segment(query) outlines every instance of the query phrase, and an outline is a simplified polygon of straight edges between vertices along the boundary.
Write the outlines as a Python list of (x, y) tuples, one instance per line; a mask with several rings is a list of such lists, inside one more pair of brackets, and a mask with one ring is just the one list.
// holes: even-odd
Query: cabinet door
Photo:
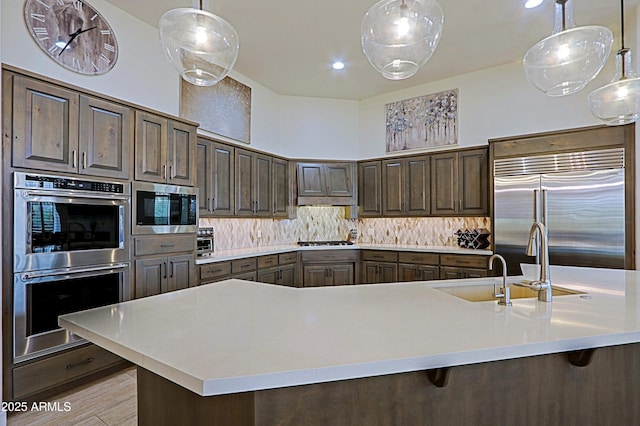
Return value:
[(303, 197), (310, 197), (327, 196), (324, 165), (322, 164), (316, 164), (298, 163), (297, 168), (298, 192), (298, 196)]
[(75, 92), (42, 82), (19, 76), (14, 76), (13, 93), (13, 125), (12, 158), (13, 166), (61, 172), (77, 172), (78, 166), (78, 141), (79, 95)]
[(234, 148), (223, 144), (213, 143), (212, 146), (212, 186), (212, 212), (214, 216), (232, 216), (234, 212)]
[(273, 284), (277, 283), (279, 275), (279, 270), (278, 266), (273, 268), (270, 268), (258, 271), (258, 282)]
[(404, 194), (404, 202), (405, 214), (409, 216), (427, 216), (431, 214), (430, 162), (430, 157), (425, 156), (409, 158), (405, 159), (406, 182)]
[(361, 284), (369, 284), (378, 283), (380, 278), (379, 273), (379, 262), (365, 261), (362, 264), (361, 280)]
[(346, 264), (335, 264), (329, 267), (330, 269), (330, 274), (332, 279), (331, 284), (334, 285), (351, 285), (355, 284), (355, 268), (353, 263)]
[(86, 96), (80, 96), (79, 153), (79, 172), (83, 174), (128, 179), (130, 175), (131, 162), (130, 147), (133, 140), (134, 127), (133, 114), (130, 108), (114, 103)]
[(167, 182), (177, 185), (195, 186), (195, 165), (196, 128), (189, 124), (172, 121), (169, 120), (167, 130)]
[(488, 201), (489, 197), (488, 188), (488, 148), (483, 148), (477, 150), (463, 151), (459, 153), (458, 165), (459, 169), (458, 175), (459, 189), (459, 195), (461, 199), (459, 214), (483, 215), (488, 213)]
[(396, 263), (379, 263), (379, 278), (378, 283), (385, 283), (396, 282), (397, 278), (398, 268)]
[(458, 192), (457, 155), (454, 151), (453, 153), (440, 154), (431, 156), (431, 213), (434, 215), (449, 215), (457, 213), (459, 200)]
[(343, 163), (335, 164), (329, 163), (324, 165), (325, 169), (326, 195), (330, 197), (353, 197), (353, 165), (348, 163), (342, 164)]
[(272, 186), (273, 206), (272, 217), (289, 217), (289, 161), (273, 158), (272, 161)]
[(405, 282), (418, 281), (418, 265), (412, 264), (398, 264), (398, 281)]
[(462, 268), (454, 267), (440, 267), (439, 274), (441, 279), (447, 280), (448, 279), (455, 279), (464, 278), (464, 274)]
[(135, 297), (138, 298), (161, 294), (167, 278), (167, 257), (159, 257), (157, 258), (143, 259), (135, 261)]
[(320, 286), (331, 285), (331, 279), (329, 267), (325, 265), (303, 265), (303, 287), (315, 287)]
[(383, 193), (382, 212), (384, 216), (402, 216), (404, 213), (404, 193), (405, 189), (404, 174), (404, 160), (386, 160), (382, 162), (382, 181)]
[(165, 118), (141, 111), (136, 111), (135, 162), (135, 179), (145, 181), (163, 183), (167, 182), (167, 130), (168, 122)]
[(167, 276), (165, 287), (162, 288), (162, 292), (174, 291), (184, 289), (196, 285), (195, 280), (195, 261), (193, 255), (181, 255), (177, 256), (171, 256), (167, 258), (166, 272)]
[(421, 281), (425, 281), (438, 280), (440, 276), (439, 273), (439, 266), (423, 265), (418, 266), (418, 275), (417, 280)]
[(204, 217), (211, 216), (213, 204), (212, 199), (213, 190), (212, 186), (213, 182), (213, 170), (212, 159), (213, 147), (211, 142), (200, 139), (198, 139), (196, 147), (196, 166), (197, 170), (196, 179), (196, 185), (198, 189), (198, 195), (199, 217)]
[(374, 161), (372, 162), (359, 163), (359, 176), (358, 183), (359, 187), (358, 194), (359, 199), (358, 203), (359, 209), (359, 215), (362, 217), (374, 217), (382, 215), (382, 202), (381, 161)]
[(297, 269), (295, 264), (291, 265), (280, 266), (280, 275), (277, 284), (292, 287), (297, 287), (296, 284)]
[(253, 153), (236, 148), (235, 153), (235, 183), (236, 187), (235, 210), (235, 215), (240, 216), (252, 216), (254, 208), (253, 201)]
[(272, 174), (271, 169), (272, 161), (271, 157), (259, 154), (255, 154), (254, 159), (254, 165), (255, 169), (254, 174), (254, 216), (271, 217), (272, 215), (272, 196), (271, 192), (272, 178)]

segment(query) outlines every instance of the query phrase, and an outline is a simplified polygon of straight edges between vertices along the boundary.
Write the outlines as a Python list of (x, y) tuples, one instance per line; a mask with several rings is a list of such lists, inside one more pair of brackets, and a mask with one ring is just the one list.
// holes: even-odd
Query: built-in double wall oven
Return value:
[(130, 222), (130, 185), (125, 183), (29, 173), (14, 172), (14, 362), (19, 362), (83, 343), (82, 339), (57, 326), (58, 315), (126, 301), (130, 298), (129, 245), (127, 227)]

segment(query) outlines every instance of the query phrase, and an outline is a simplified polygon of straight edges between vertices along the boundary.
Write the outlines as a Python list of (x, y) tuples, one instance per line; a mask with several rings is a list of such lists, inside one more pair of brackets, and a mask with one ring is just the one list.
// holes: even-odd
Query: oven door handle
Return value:
[(100, 193), (92, 194), (86, 194), (78, 193), (70, 191), (48, 191), (28, 190), (23, 192), (23, 197), (38, 196), (58, 196), (78, 198), (89, 199), (119, 200), (127, 201), (129, 197), (125, 195), (99, 194)]
[(22, 279), (25, 281), (44, 277), (66, 275), (74, 275), (84, 273), (97, 271), (112, 270), (117, 270), (126, 268), (129, 265), (126, 263), (111, 264), (113, 265), (104, 266), (81, 268), (70, 270), (61, 271), (39, 272), (30, 272), (22, 274)]

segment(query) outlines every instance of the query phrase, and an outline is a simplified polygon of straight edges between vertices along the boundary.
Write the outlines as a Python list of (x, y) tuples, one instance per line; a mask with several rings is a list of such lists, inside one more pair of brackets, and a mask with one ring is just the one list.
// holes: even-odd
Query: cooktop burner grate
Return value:
[(300, 241), (299, 240), (298, 245), (303, 246), (326, 246), (347, 245), (353, 245), (353, 242), (347, 241)]

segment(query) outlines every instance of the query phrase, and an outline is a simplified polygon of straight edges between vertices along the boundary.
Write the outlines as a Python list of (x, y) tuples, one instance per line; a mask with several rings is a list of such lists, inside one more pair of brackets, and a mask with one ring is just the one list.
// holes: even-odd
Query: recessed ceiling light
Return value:
[(524, 5), (525, 8), (534, 8), (542, 4), (543, 0), (525, 0)]
[(337, 61), (332, 64), (332, 68), (335, 70), (340, 70), (344, 69), (345, 65), (344, 63), (340, 61)]

